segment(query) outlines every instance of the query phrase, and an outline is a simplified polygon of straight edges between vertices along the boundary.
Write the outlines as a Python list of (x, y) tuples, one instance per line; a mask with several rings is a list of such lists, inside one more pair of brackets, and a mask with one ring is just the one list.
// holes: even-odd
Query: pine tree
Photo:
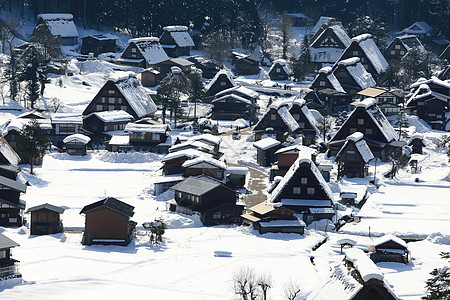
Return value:
[(27, 54), (23, 59), (23, 67), (22, 65), (23, 72), (21, 76), (23, 80), (27, 81), (26, 89), (26, 93), (30, 102), (30, 108), (34, 110), (36, 102), (39, 98), (41, 90), (43, 93), (43, 87), (39, 85), (45, 85), (45, 73), (43, 70), (44, 66), (44, 62), (42, 57), (38, 51), (35, 47), (31, 46)]
[(279, 24), (281, 35), (282, 56), (283, 59), (286, 59), (290, 45), (290, 40), (292, 32), (292, 22), (286, 11), (283, 11), (280, 20), (280, 26)]
[[(430, 294), (421, 298), (427, 300), (450, 299), (450, 267), (446, 266), (442, 268), (436, 268), (429, 274), (434, 276), (426, 281), (426, 287)], [(450, 252), (441, 252), (440, 257), (450, 262)]]
[(162, 114), (163, 122), (165, 125), (166, 121), (166, 114), (170, 104), (171, 100), (174, 96), (174, 91), (172, 87), (166, 84), (162, 84), (158, 87), (157, 91), (156, 100), (162, 107)]
[(409, 125), (409, 124), (406, 112), (405, 113), (404, 109), (401, 109), (395, 121), (394, 122), (394, 126), (399, 129), (398, 130), (400, 139), (404, 138), (408, 138), (408, 135), (406, 129)]
[(201, 75), (199, 73), (195, 73), (191, 78), (191, 91), (189, 97), (189, 101), (194, 104), (194, 122), (197, 118), (196, 113), (196, 109), (197, 103), (200, 103), (204, 100), (205, 96), (205, 91), (204, 89)]
[(9, 65), (6, 71), (6, 77), (7, 77), (9, 81), (10, 91), (10, 96), (12, 100), (15, 100), (19, 91), (19, 71), (20, 65), (17, 59), (17, 54), (13, 51), (12, 50), (10, 57)]
[(303, 39), (300, 50), (300, 54), (298, 58), (293, 60), (292, 63), (293, 72), (293, 76), (297, 81), (301, 81), (302, 80), (306, 77), (307, 73), (308, 66), (311, 64), (311, 54), (309, 48), (309, 41), (308, 36), (306, 33)]
[(348, 31), (350, 36), (355, 36), (366, 33), (370, 33), (374, 41), (380, 50), (384, 50), (387, 45), (387, 40), (390, 36), (387, 26), (386, 22), (377, 22), (369, 16), (365, 16), (363, 17), (359, 17), (349, 24)]
[(17, 146), (18, 152), (23, 156), (29, 159), (30, 167), (30, 174), (33, 174), (33, 170), (34, 162), (35, 158), (41, 157), (49, 147), (51, 144), (47, 134), (40, 126), (36, 119), (32, 119), (28, 124), (23, 127), (18, 137)]

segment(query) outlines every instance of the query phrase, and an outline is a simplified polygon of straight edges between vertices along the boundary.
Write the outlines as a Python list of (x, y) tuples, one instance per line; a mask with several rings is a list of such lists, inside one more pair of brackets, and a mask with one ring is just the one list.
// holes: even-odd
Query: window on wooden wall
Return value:
[(307, 190), (307, 194), (310, 195), (314, 195), (315, 193), (315, 188), (313, 187), (308, 187)]
[(308, 179), (306, 177), (302, 177), (301, 180), (301, 184), (307, 184), (308, 183)]
[(364, 119), (358, 119), (358, 125), (364, 125)]
[(301, 187), (293, 187), (293, 194), (299, 195), (300, 193), (301, 195)]
[(277, 120), (276, 119), (276, 114), (271, 114), (270, 116), (270, 120), (273, 121)]
[(213, 216), (212, 214), (213, 219), (218, 220), (216, 219), (221, 219), (221, 212), (213, 212)]

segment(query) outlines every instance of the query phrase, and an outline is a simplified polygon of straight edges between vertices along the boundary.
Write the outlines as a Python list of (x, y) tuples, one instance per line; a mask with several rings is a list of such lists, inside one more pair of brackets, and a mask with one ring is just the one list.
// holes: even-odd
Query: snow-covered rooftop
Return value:
[(222, 91), (216, 94), (216, 97), (219, 97), (225, 94), (232, 93), (248, 97), (249, 98), (255, 99), (259, 98), (259, 93), (243, 86), (239, 85), (238, 85)]
[(92, 139), (91, 138), (85, 135), (76, 133), (78, 134), (73, 134), (66, 137), (63, 141), (65, 143), (75, 142), (79, 142), (85, 144), (90, 143), (88, 142)]
[(127, 79), (115, 81), (116, 86), (125, 98), (134, 111), (138, 117), (142, 117), (150, 115), (156, 112), (157, 108), (152, 99), (148, 93), (137, 78), (133, 77), (130, 77)]
[(52, 124), (82, 124), (83, 122), (82, 118), (82, 114), (78, 113), (54, 113), (56, 114), (52, 115), (51, 120)]
[(211, 158), (202, 157), (198, 157), (190, 160), (185, 161), (182, 166), (185, 168), (191, 167), (196, 165), (199, 164), (205, 163), (216, 167), (224, 170), (226, 169), (226, 165), (224, 162)]
[(162, 47), (159, 42), (159, 39), (156, 37), (142, 37), (140, 38), (134, 38), (129, 40), (129, 43), (135, 43), (140, 52), (146, 61), (148, 65), (154, 65), (169, 59), (167, 55)]
[(88, 115), (84, 118), (91, 116), (89, 115), (94, 115), (104, 122), (110, 123), (113, 122), (121, 122), (130, 121), (134, 119), (133, 116), (126, 112), (122, 110), (114, 110), (112, 111), (107, 111), (95, 112)]
[(20, 158), (18, 155), (12, 148), (4, 138), (0, 136), (0, 152), (8, 161), (11, 165), (18, 166), (16, 165), (20, 162)]
[(235, 86), (237, 85), (234, 80), (233, 77), (232, 71), (226, 68), (223, 68), (218, 71), (208, 84), (205, 85), (205, 89), (206, 91), (209, 90), (212, 86), (218, 79), (221, 75), (225, 75), (233, 86)]
[(73, 21), (73, 15), (69, 14), (38, 14), (37, 19), (42, 19), (45, 24), (46, 24), (52, 35), (57, 36), (61, 36), (62, 38), (71, 37), (78, 37), (79, 35), (76, 27)]
[(157, 133), (164, 134), (169, 128), (170, 127), (166, 124), (162, 124), (158, 125), (146, 124), (128, 123), (125, 127), (124, 131), (127, 132), (131, 132), (152, 133)]
[(343, 64), (350, 74), (361, 88), (362, 89), (363, 89), (377, 85), (371, 74), (367, 72), (363, 65), (359, 62), (359, 58), (349, 58), (349, 59), (339, 62), (339, 64), (343, 63)]
[(273, 147), (277, 146), (281, 144), (281, 142), (277, 140), (270, 137), (268, 137), (263, 139), (262, 139), (254, 143), (253, 146), (257, 148), (262, 150), (266, 150)]
[(385, 72), (388, 66), (388, 63), (373, 40), (371, 35), (366, 33), (367, 34), (362, 34), (353, 38), (352, 37), (352, 42), (358, 43), (360, 47), (367, 57), (375, 69), (378, 74)]
[(129, 134), (114, 134), (111, 138), (109, 142), (107, 143), (110, 145), (128, 145), (130, 140), (130, 138)]
[(168, 32), (175, 42), (179, 47), (191, 47), (195, 46), (195, 45), (191, 37), (188, 32), (188, 28), (185, 26), (181, 26), (177, 25), (175, 26), (169, 26), (163, 27), (164, 30)]
[(408, 247), (405, 241), (391, 234), (388, 234), (378, 238), (374, 241), (374, 246), (376, 247), (381, 245), (387, 242), (392, 241), (396, 243), (405, 248), (409, 248)]
[(351, 248), (345, 249), (345, 255), (347, 260), (353, 263), (354, 267), (360, 274), (365, 283), (371, 279), (376, 279), (382, 281), (384, 280), (384, 276), (380, 269), (376, 266), (374, 262), (365, 254), (363, 250), (353, 247), (355, 248)]

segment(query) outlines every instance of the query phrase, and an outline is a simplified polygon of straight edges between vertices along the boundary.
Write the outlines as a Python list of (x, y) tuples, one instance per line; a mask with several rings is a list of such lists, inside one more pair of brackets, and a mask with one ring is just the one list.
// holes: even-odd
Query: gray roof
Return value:
[(200, 196), (216, 188), (222, 184), (220, 182), (216, 182), (202, 178), (190, 177), (171, 187), (172, 190), (187, 193), (198, 196)]
[(134, 207), (113, 197), (109, 197), (91, 204), (86, 206), (81, 210), (80, 214), (84, 213), (84, 214), (92, 210), (102, 206), (105, 206), (111, 209), (127, 216), (132, 217), (134, 214), (133, 209), (134, 211)]
[(27, 211), (27, 213), (28, 213), (39, 210), (44, 209), (51, 210), (49, 211), (54, 211), (58, 213), (62, 213), (66, 210), (64, 208), (55, 206), (47, 203), (46, 203), (44, 204), (43, 204), (29, 208)]
[(4, 235), (0, 233), (0, 249), (10, 248), (19, 246), (20, 245), (9, 238)]
[(16, 191), (25, 193), (26, 191), (26, 185), (11, 179), (1, 176), (0, 177), (0, 186), (3, 186)]

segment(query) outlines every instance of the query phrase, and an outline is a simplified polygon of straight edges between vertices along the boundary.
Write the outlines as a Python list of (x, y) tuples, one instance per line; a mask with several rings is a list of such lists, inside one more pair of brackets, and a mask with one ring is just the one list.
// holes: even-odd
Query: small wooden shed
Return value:
[(67, 152), (69, 155), (75, 155), (82, 156), (86, 155), (86, 145), (90, 142), (91, 138), (87, 136), (82, 134), (72, 134), (74, 135), (67, 136), (63, 141), (63, 142), (66, 146)]
[(32, 207), (28, 209), (27, 213), (31, 213), (31, 235), (38, 235), (53, 234), (63, 232), (64, 229), (60, 216), (66, 209), (46, 203), (36, 206)]
[(281, 142), (269, 137), (257, 141), (253, 145), (256, 149), (257, 147), (257, 161), (259, 165), (264, 166), (269, 166), (276, 161), (276, 157), (275, 152), (281, 148)]
[(18, 261), (11, 257), (11, 249), (15, 247), (19, 246), (19, 244), (0, 233), (0, 281), (7, 280), (5, 279), (12, 280), (16, 278), (20, 278), (23, 276), (19, 273), (18, 266)]
[(423, 141), (423, 137), (420, 135), (416, 135), (416, 134), (412, 136), (411, 140), (408, 144), (411, 148), (411, 154), (423, 154), (423, 147), (425, 147), (425, 145)]
[(104, 244), (108, 245), (112, 244), (127, 246), (134, 237), (136, 222), (129, 220), (134, 214), (134, 207), (115, 198), (111, 197), (108, 197), (104, 199), (86, 206), (81, 210), (80, 214), (85, 214), (85, 228), (82, 241), (82, 244), (86, 245), (99, 244)]
[(406, 242), (399, 238), (390, 234), (388, 234), (379, 238), (375, 240), (373, 250), (374, 252), (369, 256), (375, 263), (380, 262), (393, 262), (408, 263), (410, 259), (410, 253), (407, 246)]

